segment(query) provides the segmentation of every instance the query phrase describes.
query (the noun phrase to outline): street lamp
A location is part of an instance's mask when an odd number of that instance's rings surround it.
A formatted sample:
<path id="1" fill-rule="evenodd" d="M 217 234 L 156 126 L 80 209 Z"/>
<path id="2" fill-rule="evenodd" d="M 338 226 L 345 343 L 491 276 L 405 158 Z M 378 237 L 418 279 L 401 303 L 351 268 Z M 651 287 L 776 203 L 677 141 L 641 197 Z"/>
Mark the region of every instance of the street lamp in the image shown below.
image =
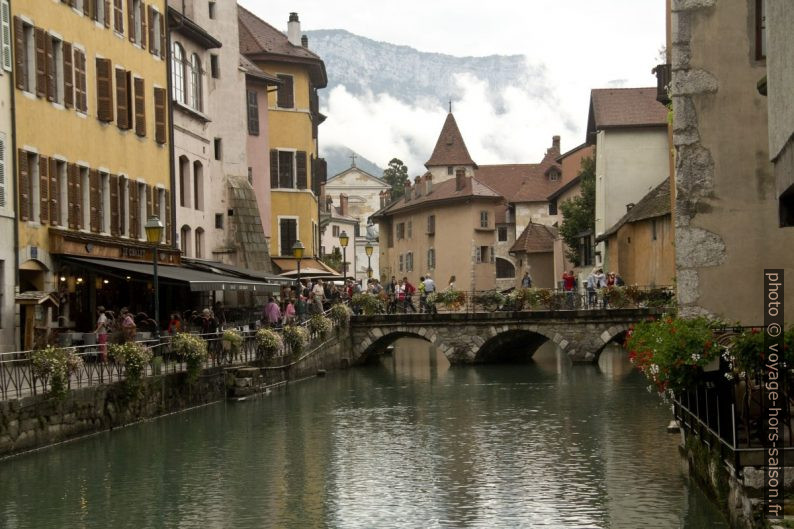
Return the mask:
<path id="1" fill-rule="evenodd" d="M 366 245 L 365 246 L 365 252 L 367 256 L 368 260 L 368 264 L 367 273 L 368 278 L 371 278 L 372 276 L 371 260 L 371 256 L 373 252 L 373 247 L 371 243 L 372 242 L 368 240 Z"/>
<path id="2" fill-rule="evenodd" d="M 161 242 L 164 229 L 164 225 L 157 216 L 150 216 L 147 220 L 145 227 L 146 236 L 149 243 L 153 245 L 153 278 L 154 300 L 154 320 L 156 324 L 155 334 L 155 338 L 159 340 L 160 336 L 159 303 L 158 265 L 158 246 Z"/>
<path id="3" fill-rule="evenodd" d="M 343 249 L 343 275 L 345 280 L 347 279 L 346 274 L 346 248 L 348 244 L 349 240 L 348 236 L 344 230 L 339 235 L 340 246 L 341 245 Z"/>
<path id="4" fill-rule="evenodd" d="M 297 277 L 299 288 L 302 289 L 301 282 L 300 284 L 301 276 L 301 261 L 303 257 L 305 248 L 300 240 L 296 240 L 292 247 L 292 252 L 293 256 L 297 261 Z"/>

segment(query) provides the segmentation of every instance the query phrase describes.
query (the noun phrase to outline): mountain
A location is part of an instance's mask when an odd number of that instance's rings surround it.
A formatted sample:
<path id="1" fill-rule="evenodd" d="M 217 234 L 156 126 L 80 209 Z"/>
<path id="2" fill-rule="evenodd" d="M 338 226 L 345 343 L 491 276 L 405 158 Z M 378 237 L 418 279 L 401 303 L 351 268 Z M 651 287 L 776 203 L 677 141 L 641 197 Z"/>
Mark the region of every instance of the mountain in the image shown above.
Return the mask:
<path id="1" fill-rule="evenodd" d="M 355 163 L 357 167 L 374 176 L 381 177 L 383 173 L 383 169 L 361 155 L 346 147 L 333 146 L 323 147 L 321 144 L 321 156 L 324 157 L 327 163 L 327 176 L 329 178 L 351 167 L 351 155 L 356 155 Z"/>
<path id="2" fill-rule="evenodd" d="M 493 95 L 501 93 L 501 89 L 510 86 L 521 86 L 531 92 L 545 90 L 543 80 L 545 74 L 543 68 L 530 66 L 522 55 L 475 57 L 457 57 L 445 54 L 422 52 L 410 47 L 377 41 L 342 30 L 316 30 L 306 32 L 311 50 L 318 54 L 325 62 L 329 80 L 328 88 L 320 91 L 321 98 L 325 98 L 336 86 L 344 85 L 349 92 L 355 95 L 386 93 L 401 101 L 412 104 L 424 100 L 430 100 L 446 108 L 448 100 L 454 101 L 462 96 L 462 91 L 455 81 L 455 74 L 470 74 L 480 80 L 488 82 Z"/>

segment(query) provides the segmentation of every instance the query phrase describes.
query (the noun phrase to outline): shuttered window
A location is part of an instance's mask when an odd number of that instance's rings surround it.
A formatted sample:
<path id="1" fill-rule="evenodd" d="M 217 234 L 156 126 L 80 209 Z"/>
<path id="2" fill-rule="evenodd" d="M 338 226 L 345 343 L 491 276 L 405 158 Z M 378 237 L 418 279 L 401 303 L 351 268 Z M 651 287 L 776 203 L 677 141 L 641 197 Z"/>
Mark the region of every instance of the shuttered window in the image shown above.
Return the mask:
<path id="1" fill-rule="evenodd" d="M 48 183 L 49 187 L 49 217 L 51 225 L 56 226 L 61 226 L 61 176 L 59 172 L 59 163 L 64 163 L 50 157 L 48 171 L 49 179 Z"/>
<path id="2" fill-rule="evenodd" d="M 172 240 L 172 236 L 173 226 L 171 214 L 171 201 L 170 192 L 166 189 L 163 194 L 164 195 L 163 202 L 165 206 L 165 213 L 163 221 L 165 228 L 165 238 L 166 244 L 170 245 Z"/>
<path id="3" fill-rule="evenodd" d="M 130 73 L 122 69 L 115 69 L 116 86 L 117 124 L 121 130 L 127 130 L 131 128 L 131 109 L 130 98 L 131 94 L 130 85 Z"/>
<path id="4" fill-rule="evenodd" d="M 68 227 L 71 229 L 81 229 L 83 216 L 82 207 L 82 194 L 79 168 L 74 164 L 67 165 L 67 172 L 68 218 Z"/>
<path id="5" fill-rule="evenodd" d="M 139 186 L 137 182 L 133 181 L 129 181 L 128 185 L 129 201 L 129 237 L 135 239 L 140 239 L 140 201 Z"/>
<path id="6" fill-rule="evenodd" d="M 101 224 L 101 217 L 100 208 L 102 207 L 101 200 L 101 184 L 99 172 L 95 169 L 91 169 L 89 172 L 89 177 L 90 227 L 91 232 L 96 233 L 100 233 L 102 227 Z"/>
<path id="7" fill-rule="evenodd" d="M 114 29 L 117 33 L 124 34 L 124 21 L 123 0 L 114 0 L 114 4 L 113 8 L 114 14 Z"/>
<path id="8" fill-rule="evenodd" d="M 277 90 L 277 106 L 280 108 L 294 108 L 293 76 L 282 74 L 276 76 L 282 81 Z"/>
<path id="9" fill-rule="evenodd" d="M 166 144 L 166 90 L 163 88 L 154 87 L 155 116 L 155 138 L 157 143 Z"/>
<path id="10" fill-rule="evenodd" d="M 138 7 L 138 14 L 140 22 L 140 33 L 139 44 L 143 50 L 147 48 L 148 35 L 147 14 L 147 7 L 144 2 L 140 1 Z"/>
<path id="11" fill-rule="evenodd" d="M 50 215 L 49 188 L 50 190 L 49 179 L 49 161 L 47 157 L 39 156 L 38 159 L 38 167 L 39 171 L 38 175 L 39 179 L 39 187 L 38 189 L 40 202 L 39 205 L 39 218 L 42 224 L 49 222 Z"/>
<path id="12" fill-rule="evenodd" d="M 278 170 L 279 164 L 278 151 L 274 149 L 270 149 L 270 181 L 271 189 L 275 189 L 279 187 L 279 175 Z"/>
<path id="13" fill-rule="evenodd" d="M 112 66 L 110 59 L 96 58 L 97 92 L 97 113 L 99 121 L 108 122 L 113 121 L 113 107 L 112 84 L 111 74 Z"/>
<path id="14" fill-rule="evenodd" d="M 259 134 L 259 121 L 258 98 L 257 92 L 254 90 L 247 90 L 247 107 L 248 129 L 248 134 L 258 136 Z"/>
<path id="15" fill-rule="evenodd" d="M 87 97 L 86 64 L 86 57 L 84 51 L 79 49 L 74 49 L 74 77 L 75 99 L 75 108 L 80 112 L 87 113 Z"/>
<path id="16" fill-rule="evenodd" d="M 14 51 L 15 67 L 16 71 L 15 75 L 16 87 L 21 90 L 30 91 L 29 77 L 28 73 L 30 68 L 31 57 L 28 52 L 30 38 L 32 29 L 29 25 L 24 24 L 20 18 L 15 16 L 13 20 L 14 28 Z"/>
<path id="17" fill-rule="evenodd" d="M 33 209 L 31 203 L 31 182 L 28 158 L 28 153 L 19 148 L 17 156 L 18 180 L 17 184 L 19 196 L 18 213 L 20 220 L 25 221 L 30 220 Z"/>
<path id="18" fill-rule="evenodd" d="M 47 36 L 45 31 L 40 28 L 34 28 L 35 38 L 35 55 L 36 59 L 35 63 L 36 79 L 36 95 L 39 97 L 46 97 L 47 93 L 47 61 L 46 50 Z"/>
<path id="19" fill-rule="evenodd" d="M 67 42 L 62 42 L 62 62 L 63 84 L 63 102 L 66 108 L 71 108 L 74 104 L 74 80 L 73 57 L 73 49 L 71 44 Z"/>
<path id="20" fill-rule="evenodd" d="M 277 188 L 291 189 L 294 187 L 293 180 L 293 161 L 294 153 L 290 151 L 278 151 L 278 171 L 279 179 Z"/>
<path id="21" fill-rule="evenodd" d="M 135 77 L 134 82 L 134 105 L 135 127 L 135 131 L 137 135 L 142 137 L 146 136 L 145 102 L 145 84 L 144 79 Z"/>
<path id="22" fill-rule="evenodd" d="M 292 248 L 297 240 L 297 219 L 279 219 L 280 254 L 283 256 L 292 256 Z"/>
<path id="23" fill-rule="evenodd" d="M 7 150 L 6 137 L 5 133 L 0 133 L 0 208 L 7 208 L 7 174 L 6 151 Z"/>
<path id="24" fill-rule="evenodd" d="M 7 71 L 12 71 L 12 45 L 11 22 L 10 8 L 8 0 L 0 0 L 0 23 L 2 30 L 2 68 Z"/>
<path id="25" fill-rule="evenodd" d="M 297 189 L 307 189 L 307 159 L 305 151 L 298 151 L 295 156 L 296 160 L 296 171 Z"/>
<path id="26" fill-rule="evenodd" d="M 427 218 L 427 234 L 430 235 L 434 235 L 435 233 L 435 215 L 429 215 Z"/>

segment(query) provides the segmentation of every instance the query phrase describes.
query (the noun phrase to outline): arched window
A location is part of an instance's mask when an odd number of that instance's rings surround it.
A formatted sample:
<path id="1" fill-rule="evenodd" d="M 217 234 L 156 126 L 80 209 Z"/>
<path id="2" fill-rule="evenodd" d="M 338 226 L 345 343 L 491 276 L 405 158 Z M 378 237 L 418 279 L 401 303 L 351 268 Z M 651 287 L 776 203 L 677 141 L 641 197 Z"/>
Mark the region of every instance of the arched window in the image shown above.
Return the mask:
<path id="1" fill-rule="evenodd" d="M 199 259 L 203 258 L 204 232 L 203 228 L 197 228 L 195 234 L 195 258 Z"/>
<path id="2" fill-rule="evenodd" d="M 183 155 L 179 159 L 179 184 L 180 206 L 185 207 L 190 207 L 190 199 L 191 195 L 190 190 L 190 163 L 187 157 Z"/>
<path id="3" fill-rule="evenodd" d="M 197 54 L 193 53 L 191 57 L 190 66 L 190 106 L 196 110 L 201 111 L 203 110 L 202 96 L 202 75 L 201 62 Z"/>
<path id="4" fill-rule="evenodd" d="M 509 261 L 505 259 L 497 257 L 495 260 L 496 268 L 496 279 L 506 279 L 515 278 L 515 266 Z"/>
<path id="5" fill-rule="evenodd" d="M 203 210 L 203 167 L 200 161 L 195 161 L 193 165 L 193 181 L 194 185 L 193 192 L 194 192 L 193 196 L 194 200 L 193 204 L 195 209 L 199 210 Z"/>
<path id="6" fill-rule="evenodd" d="M 178 102 L 184 104 L 186 103 L 186 78 L 185 71 L 186 67 L 185 54 L 183 47 L 178 42 L 174 42 L 172 57 L 172 81 L 174 93 L 174 99 Z"/>
<path id="7" fill-rule="evenodd" d="M 191 228 L 187 225 L 183 225 L 180 231 L 180 247 L 183 257 L 189 257 L 190 244 L 191 232 Z"/>

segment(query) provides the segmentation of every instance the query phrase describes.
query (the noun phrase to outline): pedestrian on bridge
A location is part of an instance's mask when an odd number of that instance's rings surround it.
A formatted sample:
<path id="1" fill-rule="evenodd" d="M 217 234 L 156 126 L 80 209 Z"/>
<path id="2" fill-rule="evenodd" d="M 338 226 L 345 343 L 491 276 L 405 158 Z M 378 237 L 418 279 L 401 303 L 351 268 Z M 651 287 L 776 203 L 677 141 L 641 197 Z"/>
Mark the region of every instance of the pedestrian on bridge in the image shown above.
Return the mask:
<path id="1" fill-rule="evenodd" d="M 416 293 L 416 288 L 409 282 L 407 277 L 404 277 L 402 283 L 403 281 L 404 293 L 405 293 L 403 305 L 403 310 L 407 313 L 409 307 L 411 310 L 411 312 L 416 313 L 416 309 L 412 301 L 412 296 Z"/>

